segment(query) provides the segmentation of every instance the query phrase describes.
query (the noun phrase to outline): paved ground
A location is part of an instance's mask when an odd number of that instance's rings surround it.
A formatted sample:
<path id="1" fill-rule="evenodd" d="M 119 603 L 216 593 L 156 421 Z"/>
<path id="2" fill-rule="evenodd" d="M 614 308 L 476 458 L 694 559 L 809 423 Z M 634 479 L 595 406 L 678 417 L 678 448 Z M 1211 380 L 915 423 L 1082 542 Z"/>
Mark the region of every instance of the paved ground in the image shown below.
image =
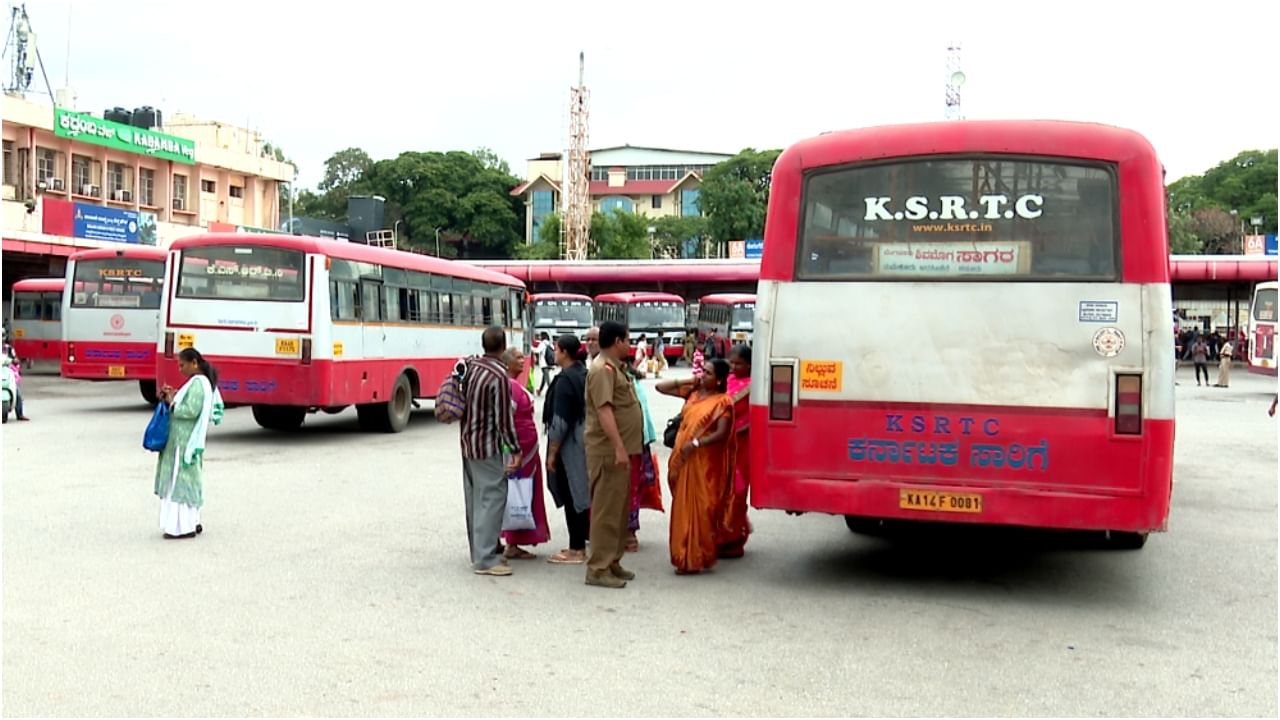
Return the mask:
<path id="1" fill-rule="evenodd" d="M 894 541 L 851 535 L 837 517 L 757 512 L 748 556 L 701 577 L 674 577 L 665 554 L 666 516 L 644 514 L 640 553 L 628 561 L 640 578 L 620 593 L 584 586 L 581 568 L 519 561 L 511 578 L 477 578 L 467 568 L 456 432 L 420 411 L 403 435 L 358 433 L 353 412 L 310 419 L 303 433 L 285 437 L 258 430 L 247 409 L 234 410 L 210 435 L 203 537 L 187 541 L 161 540 L 152 488 L 154 457 L 139 446 L 149 413 L 132 385 L 79 383 L 28 375 L 29 423 L 5 425 L 3 436 L 4 706 L 5 715 L 848 715 L 1276 715 L 1277 655 L 1276 421 L 1265 414 L 1275 382 L 1238 373 L 1231 389 L 1197 388 L 1187 370 L 1178 389 L 1177 479 L 1171 528 L 1140 552 L 1105 552 L 1079 539 L 1017 533 L 922 536 Z M 565 542 L 563 516 L 553 515 L 554 548 Z M 677 410 L 666 401 L 654 403 L 661 419 Z"/>

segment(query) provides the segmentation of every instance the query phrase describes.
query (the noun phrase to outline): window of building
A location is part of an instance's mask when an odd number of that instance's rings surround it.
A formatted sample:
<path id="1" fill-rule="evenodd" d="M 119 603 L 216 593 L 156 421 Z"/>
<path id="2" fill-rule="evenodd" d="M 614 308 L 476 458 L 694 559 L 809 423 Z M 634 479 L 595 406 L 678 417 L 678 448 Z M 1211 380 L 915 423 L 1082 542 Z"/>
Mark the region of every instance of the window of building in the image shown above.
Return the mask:
<path id="1" fill-rule="evenodd" d="M 6 139 L 3 143 L 3 184 L 16 185 L 16 174 L 13 165 L 13 142 Z"/>
<path id="2" fill-rule="evenodd" d="M 652 209 L 662 209 L 662 195 L 653 195 L 651 199 Z"/>
<path id="3" fill-rule="evenodd" d="M 141 168 L 139 180 L 139 200 L 142 205 L 149 206 L 155 206 L 154 188 L 155 186 L 155 171 L 148 168 Z"/>
<path id="4" fill-rule="evenodd" d="M 107 167 L 107 187 L 110 192 L 113 199 L 120 199 L 123 192 L 132 190 L 132 174 L 131 169 L 121 163 L 112 162 L 108 162 Z"/>
<path id="5" fill-rule="evenodd" d="M 216 181 L 213 180 L 201 179 L 201 193 L 216 194 Z"/>
<path id="6" fill-rule="evenodd" d="M 37 158 L 37 181 L 48 181 L 50 178 L 57 177 L 57 153 L 51 149 L 38 147 L 36 156 Z M 8 147 L 9 143 L 6 143 L 6 178 L 10 177 L 9 172 Z"/>
<path id="7" fill-rule="evenodd" d="M 700 189 L 691 189 L 682 191 L 680 200 L 681 204 L 681 216 L 686 217 L 696 217 L 702 215 L 699 204 Z"/>
<path id="8" fill-rule="evenodd" d="M 243 198 L 244 194 L 244 188 L 241 186 L 229 185 L 229 196 L 232 198 Z"/>
<path id="9" fill-rule="evenodd" d="M 173 207 L 177 210 L 186 210 L 188 178 L 184 175 L 179 175 L 175 174 L 173 181 Z"/>
<path id="10" fill-rule="evenodd" d="M 92 188 L 97 185 L 93 162 L 90 157 L 72 154 L 72 169 L 73 191 L 84 195 L 92 195 Z"/>

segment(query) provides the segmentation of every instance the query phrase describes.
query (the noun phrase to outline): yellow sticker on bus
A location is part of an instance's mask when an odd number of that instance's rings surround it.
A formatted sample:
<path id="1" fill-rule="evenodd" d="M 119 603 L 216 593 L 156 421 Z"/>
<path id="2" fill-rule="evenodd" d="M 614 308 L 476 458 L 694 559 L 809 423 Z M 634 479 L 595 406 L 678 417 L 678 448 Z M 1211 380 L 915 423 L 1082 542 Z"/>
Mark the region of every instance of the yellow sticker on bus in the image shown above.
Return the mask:
<path id="1" fill-rule="evenodd" d="M 277 355 L 296 355 L 300 353 L 300 347 L 298 338 L 277 338 L 275 342 L 275 351 Z"/>
<path id="2" fill-rule="evenodd" d="M 800 391 L 830 392 L 841 392 L 843 374 L 841 361 L 809 360 L 803 360 L 801 364 L 800 381 Z"/>
<path id="3" fill-rule="evenodd" d="M 334 342 L 332 348 L 332 356 L 335 358 L 341 357 L 343 354 L 343 343 L 339 342 Z"/>
<path id="4" fill-rule="evenodd" d="M 195 335 L 188 333 L 180 333 L 177 337 L 177 346 L 179 350 L 191 348 L 195 346 Z"/>
<path id="5" fill-rule="evenodd" d="M 14 335 L 15 339 L 21 339 L 25 337 L 25 330 L 21 328 L 14 328 Z"/>

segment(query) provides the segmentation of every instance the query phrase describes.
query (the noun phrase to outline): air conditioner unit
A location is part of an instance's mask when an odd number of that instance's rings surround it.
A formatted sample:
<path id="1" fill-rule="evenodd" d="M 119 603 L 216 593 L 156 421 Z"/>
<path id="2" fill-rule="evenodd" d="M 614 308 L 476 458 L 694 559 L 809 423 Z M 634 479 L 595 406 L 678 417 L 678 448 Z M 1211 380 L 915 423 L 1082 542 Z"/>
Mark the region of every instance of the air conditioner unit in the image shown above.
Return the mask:
<path id="1" fill-rule="evenodd" d="M 175 198 L 172 202 L 173 210 L 185 211 L 185 204 L 184 200 L 179 198 Z"/>
<path id="2" fill-rule="evenodd" d="M 92 196 L 94 188 L 93 184 L 85 183 L 80 186 L 80 194 L 86 196 Z"/>
<path id="3" fill-rule="evenodd" d="M 132 192 L 129 190 L 123 190 L 122 193 L 122 200 L 125 202 L 132 202 L 133 200 Z"/>
<path id="4" fill-rule="evenodd" d="M 111 199 L 115 201 L 121 201 L 125 200 L 125 191 L 122 189 L 117 188 L 112 191 Z"/>
<path id="5" fill-rule="evenodd" d="M 101 188 L 96 185 L 91 185 L 91 191 L 90 195 L 94 197 L 101 197 Z"/>
<path id="6" fill-rule="evenodd" d="M 50 178 L 50 183 L 53 190 L 61 192 L 65 191 L 65 181 L 61 178 L 55 177 Z"/>

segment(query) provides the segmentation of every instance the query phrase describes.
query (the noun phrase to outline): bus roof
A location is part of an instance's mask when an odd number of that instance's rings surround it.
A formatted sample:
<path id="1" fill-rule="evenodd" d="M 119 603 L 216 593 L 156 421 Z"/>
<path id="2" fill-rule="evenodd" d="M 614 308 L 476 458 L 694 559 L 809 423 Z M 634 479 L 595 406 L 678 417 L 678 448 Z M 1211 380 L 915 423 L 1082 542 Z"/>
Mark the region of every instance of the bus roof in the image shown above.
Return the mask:
<path id="1" fill-rule="evenodd" d="M 800 141 L 785 150 L 783 155 L 792 155 L 802 169 L 897 157 L 935 155 L 972 152 L 1007 154 L 1048 155 L 1117 162 L 1143 155 L 1155 156 L 1154 147 L 1136 131 L 1095 123 L 1049 120 L 977 120 L 890 125 L 833 132 Z"/>
<path id="2" fill-rule="evenodd" d="M 477 266 L 505 273 L 528 283 L 541 282 L 572 283 L 608 282 L 643 284 L 661 282 L 704 281 L 747 282 L 756 281 L 759 271 L 760 260 L 716 259 L 643 260 L 593 260 L 581 261 L 553 260 L 543 261 L 515 259 L 476 261 Z"/>
<path id="3" fill-rule="evenodd" d="M 523 288 L 523 283 L 509 275 L 468 264 L 420 254 L 314 237 L 264 234 L 226 233 L 208 233 L 175 240 L 169 249 L 178 250 L 190 247 L 229 245 L 250 245 L 284 249 L 324 255 L 332 258 L 383 265 L 401 269 L 412 270 L 477 281 Z"/>
<path id="4" fill-rule="evenodd" d="M 149 246 L 126 245 L 118 248 L 104 248 L 79 251 L 71 255 L 67 260 L 76 262 L 88 260 L 106 259 L 116 257 L 121 257 L 137 259 L 165 261 L 168 252 L 160 248 Z"/>
<path id="5" fill-rule="evenodd" d="M 716 304 L 731 305 L 749 303 L 754 303 L 756 300 L 756 294 L 728 293 L 719 293 L 704 296 L 700 299 L 700 303 L 705 304 Z"/>
<path id="6" fill-rule="evenodd" d="M 12 292 L 61 292 L 65 286 L 65 278 L 30 278 L 16 281 L 12 287 Z"/>
<path id="7" fill-rule="evenodd" d="M 684 299 L 680 296 L 674 294 L 657 292 L 623 292 L 603 294 L 596 296 L 595 302 L 618 302 L 627 304 L 641 302 L 665 302 L 684 303 Z"/>
<path id="8" fill-rule="evenodd" d="M 586 295 L 569 293 L 540 293 L 531 295 L 530 302 L 536 302 L 544 300 L 552 301 L 559 300 L 570 300 L 591 302 L 592 298 Z"/>

